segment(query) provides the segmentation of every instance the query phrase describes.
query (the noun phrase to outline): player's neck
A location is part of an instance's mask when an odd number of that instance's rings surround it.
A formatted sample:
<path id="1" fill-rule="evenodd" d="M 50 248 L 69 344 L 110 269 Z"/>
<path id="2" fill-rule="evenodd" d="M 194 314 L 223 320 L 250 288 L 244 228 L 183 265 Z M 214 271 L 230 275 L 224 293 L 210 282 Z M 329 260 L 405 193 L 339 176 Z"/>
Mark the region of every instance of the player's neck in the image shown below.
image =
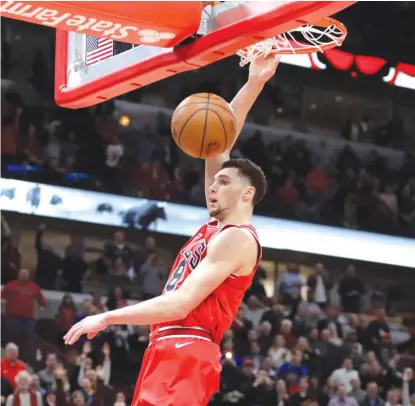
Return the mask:
<path id="1" fill-rule="evenodd" d="M 237 212 L 239 213 L 228 213 L 224 218 L 220 218 L 218 219 L 219 223 L 223 226 L 230 224 L 240 225 L 245 224 L 251 224 L 252 218 L 252 212 L 247 213 L 243 213 Z"/>

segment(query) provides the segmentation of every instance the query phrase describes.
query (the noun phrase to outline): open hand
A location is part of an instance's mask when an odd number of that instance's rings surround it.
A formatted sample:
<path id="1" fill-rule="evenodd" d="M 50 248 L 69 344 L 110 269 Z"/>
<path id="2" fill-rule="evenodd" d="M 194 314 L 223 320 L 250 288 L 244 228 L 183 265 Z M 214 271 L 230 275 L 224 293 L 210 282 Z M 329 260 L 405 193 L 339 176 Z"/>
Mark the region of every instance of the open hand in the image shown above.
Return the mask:
<path id="1" fill-rule="evenodd" d="M 99 332 L 107 328 L 108 324 L 105 313 L 92 316 L 89 316 L 72 326 L 64 338 L 65 344 L 70 345 L 74 344 L 82 335 L 87 334 L 87 337 L 89 340 L 94 338 Z"/>
<path id="2" fill-rule="evenodd" d="M 57 366 L 54 371 L 54 376 L 55 374 L 56 379 L 63 379 L 65 377 L 66 373 L 66 371 L 61 364 Z"/>
<path id="3" fill-rule="evenodd" d="M 104 376 L 104 369 L 101 365 L 97 365 L 96 370 L 95 369 L 98 379 L 103 380 Z"/>
<path id="4" fill-rule="evenodd" d="M 86 356 L 85 357 L 92 351 L 92 346 L 90 341 L 85 341 L 85 342 L 82 348 L 82 355 Z"/>
<path id="5" fill-rule="evenodd" d="M 49 393 L 46 398 L 46 402 L 48 406 L 56 406 L 56 397 L 54 393 Z"/>
<path id="6" fill-rule="evenodd" d="M 105 357 L 105 358 L 109 358 L 110 356 L 110 347 L 108 343 L 106 342 L 105 342 L 102 347 L 102 350 L 101 350 Z"/>
<path id="7" fill-rule="evenodd" d="M 280 61 L 281 56 L 277 55 L 270 55 L 266 57 L 260 56 L 254 58 L 250 65 L 249 70 L 249 80 L 258 82 L 263 83 L 267 82 L 275 73 L 278 65 Z"/>
<path id="8" fill-rule="evenodd" d="M 411 381 L 414 375 L 413 370 L 410 368 L 406 368 L 403 375 L 403 380 L 404 382 L 408 382 Z"/>
<path id="9" fill-rule="evenodd" d="M 36 361 L 38 362 L 42 361 L 43 356 L 41 350 L 38 348 L 36 351 Z"/>

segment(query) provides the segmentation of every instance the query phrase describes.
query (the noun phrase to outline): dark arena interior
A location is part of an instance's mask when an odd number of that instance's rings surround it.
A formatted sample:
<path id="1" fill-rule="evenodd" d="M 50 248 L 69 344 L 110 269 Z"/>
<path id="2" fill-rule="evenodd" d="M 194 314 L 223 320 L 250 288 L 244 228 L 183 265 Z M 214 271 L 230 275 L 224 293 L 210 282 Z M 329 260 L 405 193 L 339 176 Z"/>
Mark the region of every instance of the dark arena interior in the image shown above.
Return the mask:
<path id="1" fill-rule="evenodd" d="M 209 406 L 415 406 L 415 33 L 415 2 L 358 2 L 334 16 L 346 25 L 349 33 L 342 47 L 315 55 L 305 66 L 282 60 L 274 76 L 266 84 L 250 112 L 231 156 L 248 158 L 261 167 L 269 181 L 266 195 L 255 211 L 253 222 L 263 243 L 263 258 L 238 312 L 220 344 L 222 370 L 218 392 L 210 399 Z M 209 218 L 205 207 L 204 162 L 184 155 L 173 141 L 170 130 L 171 113 L 184 98 L 198 92 L 215 93 L 230 102 L 248 78 L 249 67 L 240 68 L 236 56 L 156 82 L 89 108 L 69 109 L 58 106 L 54 100 L 55 29 L 1 17 L 1 227 L 2 231 L 1 406 L 130 406 L 145 350 L 149 344 L 150 326 L 118 325 L 109 327 L 89 341 L 85 336 L 72 346 L 65 345 L 63 338 L 73 324 L 86 318 L 161 295 L 179 247 Z M 132 47 L 125 43 L 114 44 L 114 56 Z"/>

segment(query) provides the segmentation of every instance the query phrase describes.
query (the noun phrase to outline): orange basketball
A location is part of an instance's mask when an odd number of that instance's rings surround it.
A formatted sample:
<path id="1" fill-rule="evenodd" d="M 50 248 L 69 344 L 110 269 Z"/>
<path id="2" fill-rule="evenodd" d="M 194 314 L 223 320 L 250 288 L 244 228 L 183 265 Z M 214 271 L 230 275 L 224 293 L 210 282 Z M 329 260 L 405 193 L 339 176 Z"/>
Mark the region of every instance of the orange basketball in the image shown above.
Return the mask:
<path id="1" fill-rule="evenodd" d="M 232 144 L 236 135 L 236 120 L 231 106 L 223 99 L 216 95 L 208 93 L 198 93 L 190 96 L 181 102 L 177 107 L 173 114 L 171 126 L 173 138 L 175 142 L 183 152 L 195 158 L 207 159 L 219 155 L 227 150 Z"/>

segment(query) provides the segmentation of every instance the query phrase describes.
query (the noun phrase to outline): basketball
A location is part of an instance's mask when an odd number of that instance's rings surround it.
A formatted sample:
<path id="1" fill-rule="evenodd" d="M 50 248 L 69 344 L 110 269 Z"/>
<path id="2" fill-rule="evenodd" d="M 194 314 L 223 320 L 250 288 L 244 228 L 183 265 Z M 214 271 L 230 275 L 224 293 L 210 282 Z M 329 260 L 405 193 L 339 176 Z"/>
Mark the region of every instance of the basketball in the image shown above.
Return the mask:
<path id="1" fill-rule="evenodd" d="M 178 105 L 173 114 L 171 126 L 173 138 L 175 142 L 181 150 L 191 157 L 204 159 L 214 157 L 226 151 L 232 144 L 236 136 L 236 118 L 230 105 L 223 99 L 216 95 L 208 93 L 200 93 L 189 96 Z"/>

